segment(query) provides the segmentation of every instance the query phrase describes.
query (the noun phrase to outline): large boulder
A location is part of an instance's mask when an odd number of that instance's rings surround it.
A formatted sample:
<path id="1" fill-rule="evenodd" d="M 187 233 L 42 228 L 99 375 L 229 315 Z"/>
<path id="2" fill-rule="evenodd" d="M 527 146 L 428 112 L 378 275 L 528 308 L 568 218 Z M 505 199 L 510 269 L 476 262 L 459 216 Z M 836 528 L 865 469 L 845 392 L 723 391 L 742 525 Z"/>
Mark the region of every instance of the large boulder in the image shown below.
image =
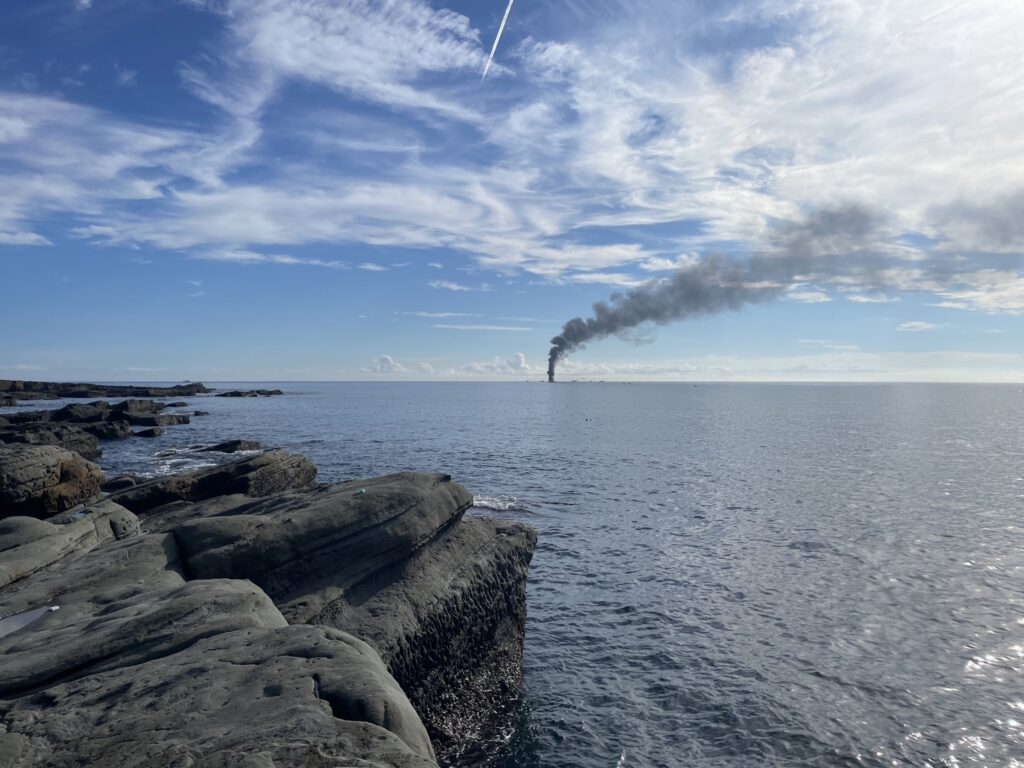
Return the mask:
<path id="1" fill-rule="evenodd" d="M 429 740 L 417 715 L 372 648 L 352 636 L 325 627 L 291 626 L 278 629 L 249 629 L 215 635 L 181 651 L 143 663 L 100 672 L 14 700 L 0 701 L 0 764 L 14 768 L 54 768 L 72 765 L 113 766 L 132 768 L 155 766 L 206 768 L 296 766 L 348 766 L 406 768 L 436 768 Z"/>
<path id="2" fill-rule="evenodd" d="M 133 435 L 133 431 L 130 423 L 126 420 L 116 418 L 107 421 L 92 423 L 80 424 L 81 428 L 97 438 L 106 440 L 117 439 L 124 439 Z"/>
<path id="3" fill-rule="evenodd" d="M 234 515 L 220 510 L 216 515 L 189 520 L 178 526 L 174 533 L 191 573 L 198 578 L 223 577 L 249 579 L 266 590 L 278 604 L 301 596 L 309 612 L 383 569 L 402 562 L 437 535 L 440 530 L 454 523 L 472 503 L 472 494 L 447 476 L 422 473 L 401 473 L 380 478 L 279 495 L 258 503 L 247 504 Z"/>
<path id="4" fill-rule="evenodd" d="M 108 402 L 100 401 L 86 404 L 71 404 L 58 409 L 51 414 L 50 421 L 73 423 L 87 423 L 107 420 L 111 413 L 111 407 Z"/>
<path id="5" fill-rule="evenodd" d="M 153 414 L 145 413 L 141 414 L 133 412 L 124 412 L 124 417 L 131 425 L 151 427 L 181 425 L 190 423 L 190 416 L 183 414 Z"/>
<path id="6" fill-rule="evenodd" d="M 0 518 L 18 515 L 45 517 L 64 511 L 95 496 L 99 491 L 105 477 L 98 466 L 67 450 L 53 446 L 14 446 L 0 445 Z"/>
<path id="7" fill-rule="evenodd" d="M 241 494 L 251 497 L 261 497 L 289 489 L 307 487 L 316 477 L 316 467 L 305 457 L 278 451 L 271 451 L 213 467 L 173 476 L 157 478 L 113 494 L 112 498 L 135 513 L 143 513 L 160 506 L 179 501 L 198 501 L 228 494 Z"/>
<path id="8" fill-rule="evenodd" d="M 107 499 L 90 506 L 80 508 L 64 516 L 58 516 L 46 521 L 28 517 L 8 517 L 0 520 L 0 589 L 72 554 L 81 554 L 105 543 L 133 536 L 140 531 L 139 521 L 131 512 Z"/>

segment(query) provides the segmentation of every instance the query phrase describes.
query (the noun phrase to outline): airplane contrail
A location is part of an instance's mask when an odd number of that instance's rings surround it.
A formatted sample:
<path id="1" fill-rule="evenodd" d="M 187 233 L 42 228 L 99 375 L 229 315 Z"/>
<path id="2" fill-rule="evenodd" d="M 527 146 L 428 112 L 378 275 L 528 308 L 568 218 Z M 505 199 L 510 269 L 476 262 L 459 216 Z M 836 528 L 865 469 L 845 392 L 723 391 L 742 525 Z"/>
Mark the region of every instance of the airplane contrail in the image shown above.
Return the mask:
<path id="1" fill-rule="evenodd" d="M 502 21 L 495 39 L 481 79 L 481 83 L 485 79 L 492 64 L 499 43 L 509 17 L 513 4 L 514 0 L 510 0 L 504 14 Z"/>

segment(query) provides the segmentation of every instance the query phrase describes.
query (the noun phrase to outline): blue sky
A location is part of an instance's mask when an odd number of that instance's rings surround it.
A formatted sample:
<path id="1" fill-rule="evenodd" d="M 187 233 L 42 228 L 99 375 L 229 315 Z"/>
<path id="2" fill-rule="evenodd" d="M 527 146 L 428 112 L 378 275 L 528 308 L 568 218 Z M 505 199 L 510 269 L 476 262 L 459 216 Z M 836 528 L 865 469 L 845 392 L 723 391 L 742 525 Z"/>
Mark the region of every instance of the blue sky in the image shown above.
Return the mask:
<path id="1" fill-rule="evenodd" d="M 565 322 L 618 291 L 650 291 L 712 257 L 783 264 L 799 253 L 802 266 L 771 280 L 775 299 L 663 326 L 643 324 L 571 354 L 560 370 L 571 378 L 687 380 L 1019 380 L 1023 378 L 1021 253 L 1024 247 L 1024 104 L 1018 40 L 1024 5 L 989 0 L 968 3 L 866 0 L 567 0 L 559 3 L 517 0 L 488 78 L 480 78 L 506 3 L 411 0 L 36 0 L 0 8 L 0 255 L 4 277 L 0 377 L 100 380 L 511 379 L 542 378 L 550 339 Z M 866 225 L 852 237 L 842 212 L 861 211 Z"/>

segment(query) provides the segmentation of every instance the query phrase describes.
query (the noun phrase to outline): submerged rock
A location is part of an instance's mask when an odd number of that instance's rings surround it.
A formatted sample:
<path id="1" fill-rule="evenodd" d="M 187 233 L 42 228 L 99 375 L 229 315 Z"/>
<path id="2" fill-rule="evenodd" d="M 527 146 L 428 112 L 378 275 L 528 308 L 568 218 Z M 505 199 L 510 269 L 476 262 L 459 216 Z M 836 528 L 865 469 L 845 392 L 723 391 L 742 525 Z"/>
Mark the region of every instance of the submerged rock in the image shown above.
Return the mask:
<path id="1" fill-rule="evenodd" d="M 211 446 L 196 448 L 201 452 L 210 452 L 233 453 L 244 451 L 262 450 L 263 446 L 259 441 L 237 439 L 219 443 Z"/>
<path id="2" fill-rule="evenodd" d="M 77 454 L 55 446 L 14 446 L 0 445 L 0 518 L 18 515 L 45 517 L 64 511 L 97 495 L 105 478 L 100 468 Z"/>
<path id="3" fill-rule="evenodd" d="M 253 397 L 276 396 L 285 394 L 281 389 L 270 390 L 260 389 L 254 390 L 235 390 L 217 393 L 216 397 L 230 398 Z"/>

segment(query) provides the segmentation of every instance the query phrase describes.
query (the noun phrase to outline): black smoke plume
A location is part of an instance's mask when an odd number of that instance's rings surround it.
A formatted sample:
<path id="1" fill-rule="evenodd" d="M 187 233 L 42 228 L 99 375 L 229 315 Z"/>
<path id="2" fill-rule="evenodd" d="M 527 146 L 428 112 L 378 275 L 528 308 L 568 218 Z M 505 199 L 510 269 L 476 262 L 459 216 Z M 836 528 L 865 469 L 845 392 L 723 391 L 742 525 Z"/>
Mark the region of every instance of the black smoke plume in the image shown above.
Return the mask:
<path id="1" fill-rule="evenodd" d="M 713 255 L 692 266 L 684 267 L 670 278 L 623 293 L 614 293 L 608 301 L 595 303 L 591 318 L 574 317 L 565 323 L 561 332 L 552 339 L 548 362 L 548 379 L 553 382 L 557 364 L 568 355 L 593 341 L 619 334 L 647 322 L 662 325 L 692 317 L 739 309 L 745 305 L 777 298 L 802 276 L 805 281 L 824 265 L 823 258 L 860 251 L 877 236 L 882 222 L 879 216 L 856 205 L 839 209 L 817 211 L 802 222 L 790 222 L 779 227 L 772 236 L 768 252 L 742 260 Z M 832 273 L 836 264 L 827 266 Z"/>

